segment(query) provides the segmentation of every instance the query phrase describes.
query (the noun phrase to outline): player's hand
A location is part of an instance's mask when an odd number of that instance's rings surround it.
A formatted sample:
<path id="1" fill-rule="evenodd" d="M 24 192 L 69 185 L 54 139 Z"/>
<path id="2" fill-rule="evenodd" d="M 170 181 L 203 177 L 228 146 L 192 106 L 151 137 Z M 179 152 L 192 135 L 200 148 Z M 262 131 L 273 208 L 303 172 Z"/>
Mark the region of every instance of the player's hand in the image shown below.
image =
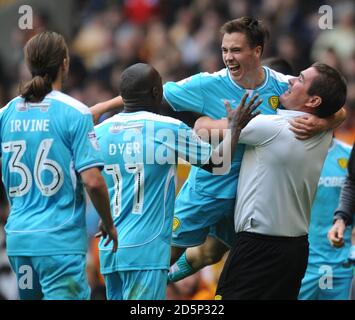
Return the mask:
<path id="1" fill-rule="evenodd" d="M 304 140 L 308 139 L 321 132 L 325 131 L 329 128 L 327 120 L 318 117 L 314 115 L 305 115 L 297 117 L 289 121 L 290 125 L 291 125 L 290 130 L 295 133 L 296 138 L 300 140 Z"/>
<path id="2" fill-rule="evenodd" d="M 254 95 L 246 105 L 246 100 L 248 96 L 247 92 L 242 98 L 240 103 L 238 107 L 232 110 L 229 102 L 226 99 L 224 102 L 227 113 L 228 124 L 230 128 L 235 128 L 239 130 L 243 129 L 249 122 L 252 119 L 260 113 L 260 111 L 255 111 L 258 106 L 263 102 L 260 98 L 255 104 L 256 99 L 260 96 L 258 94 Z"/>
<path id="3" fill-rule="evenodd" d="M 344 246 L 344 232 L 346 227 L 343 219 L 337 219 L 328 233 L 328 238 L 331 245 L 337 248 Z"/>
<path id="4" fill-rule="evenodd" d="M 103 226 L 103 223 L 101 219 L 100 220 L 98 224 L 98 226 L 99 232 L 95 234 L 95 238 L 103 237 L 105 239 L 107 236 L 107 234 Z"/>
<path id="5" fill-rule="evenodd" d="M 95 235 L 96 238 L 102 236 L 105 240 L 107 237 L 107 239 L 104 244 L 104 246 L 106 246 L 112 241 L 113 241 L 113 245 L 112 252 L 116 252 L 118 247 L 118 238 L 116 229 L 113 224 L 111 227 L 107 228 L 103 225 L 102 220 L 100 220 L 99 223 L 99 230 L 101 230 L 97 233 Z"/>

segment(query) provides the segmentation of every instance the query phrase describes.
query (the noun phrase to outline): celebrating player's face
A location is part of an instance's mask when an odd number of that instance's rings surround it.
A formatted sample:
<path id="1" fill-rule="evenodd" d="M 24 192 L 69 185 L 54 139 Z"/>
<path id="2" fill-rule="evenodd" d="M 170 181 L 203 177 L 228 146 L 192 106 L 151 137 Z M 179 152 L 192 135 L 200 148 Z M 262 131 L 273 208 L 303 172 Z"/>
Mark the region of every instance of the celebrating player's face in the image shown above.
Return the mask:
<path id="1" fill-rule="evenodd" d="M 309 96 L 307 92 L 310 87 L 313 80 L 317 77 L 318 73 L 316 69 L 311 67 L 303 71 L 302 71 L 298 77 L 292 78 L 289 81 L 289 87 L 287 91 L 280 96 L 280 102 L 286 109 L 299 110 L 310 103 L 312 97 Z"/>
<path id="2" fill-rule="evenodd" d="M 229 69 L 232 79 L 236 82 L 242 85 L 247 80 L 248 76 L 255 72 L 256 68 L 260 63 L 261 47 L 259 46 L 251 48 L 244 33 L 234 32 L 230 34 L 224 34 L 221 47 L 222 51 L 223 60 L 227 68 Z"/>

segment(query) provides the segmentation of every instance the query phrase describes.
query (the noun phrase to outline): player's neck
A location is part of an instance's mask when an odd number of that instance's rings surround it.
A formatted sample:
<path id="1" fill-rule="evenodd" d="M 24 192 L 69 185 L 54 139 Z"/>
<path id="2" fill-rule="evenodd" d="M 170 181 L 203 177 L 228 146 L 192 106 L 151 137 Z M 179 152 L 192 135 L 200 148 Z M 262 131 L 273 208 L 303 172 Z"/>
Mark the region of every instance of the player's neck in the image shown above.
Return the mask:
<path id="1" fill-rule="evenodd" d="M 148 107 L 140 107 L 124 105 L 123 111 L 121 112 L 126 113 L 130 113 L 144 111 L 150 112 L 150 108 Z"/>
<path id="2" fill-rule="evenodd" d="M 242 80 L 236 81 L 238 85 L 246 89 L 251 89 L 251 90 L 255 89 L 261 85 L 264 82 L 265 78 L 265 74 L 264 70 L 262 66 L 259 66 L 257 70 L 257 72 L 253 72 L 249 75 L 245 75 Z"/>
<path id="3" fill-rule="evenodd" d="M 56 81 L 52 83 L 52 89 L 54 90 L 61 91 L 62 87 L 62 83 L 60 82 L 56 82 Z"/>
<path id="4" fill-rule="evenodd" d="M 59 71 L 57 76 L 55 80 L 52 84 L 52 89 L 54 90 L 61 91 L 62 89 L 62 85 L 63 81 L 61 71 Z"/>

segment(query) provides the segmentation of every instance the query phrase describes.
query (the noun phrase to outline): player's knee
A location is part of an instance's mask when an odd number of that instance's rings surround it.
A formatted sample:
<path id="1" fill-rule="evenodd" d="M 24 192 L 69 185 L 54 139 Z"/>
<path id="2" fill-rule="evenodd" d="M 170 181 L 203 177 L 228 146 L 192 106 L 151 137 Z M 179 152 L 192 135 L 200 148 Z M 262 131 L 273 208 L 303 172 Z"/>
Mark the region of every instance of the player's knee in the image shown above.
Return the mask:
<path id="1" fill-rule="evenodd" d="M 199 247 L 202 256 L 201 258 L 204 262 L 205 265 L 211 265 L 219 262 L 227 251 L 228 251 L 228 247 L 217 239 L 213 237 L 208 237 L 203 245 Z"/>

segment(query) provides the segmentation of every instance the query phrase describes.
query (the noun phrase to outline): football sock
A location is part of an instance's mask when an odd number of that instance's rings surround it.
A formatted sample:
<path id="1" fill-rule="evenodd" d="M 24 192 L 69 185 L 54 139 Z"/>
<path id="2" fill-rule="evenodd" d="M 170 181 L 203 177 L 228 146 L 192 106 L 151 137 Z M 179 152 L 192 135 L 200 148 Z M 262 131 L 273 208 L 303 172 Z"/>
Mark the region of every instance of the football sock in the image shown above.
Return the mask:
<path id="1" fill-rule="evenodd" d="M 192 267 L 187 260 L 186 255 L 186 251 L 185 251 L 176 262 L 170 268 L 168 275 L 168 282 L 175 282 L 185 278 L 195 273 L 197 271 L 196 270 L 192 268 Z"/>

